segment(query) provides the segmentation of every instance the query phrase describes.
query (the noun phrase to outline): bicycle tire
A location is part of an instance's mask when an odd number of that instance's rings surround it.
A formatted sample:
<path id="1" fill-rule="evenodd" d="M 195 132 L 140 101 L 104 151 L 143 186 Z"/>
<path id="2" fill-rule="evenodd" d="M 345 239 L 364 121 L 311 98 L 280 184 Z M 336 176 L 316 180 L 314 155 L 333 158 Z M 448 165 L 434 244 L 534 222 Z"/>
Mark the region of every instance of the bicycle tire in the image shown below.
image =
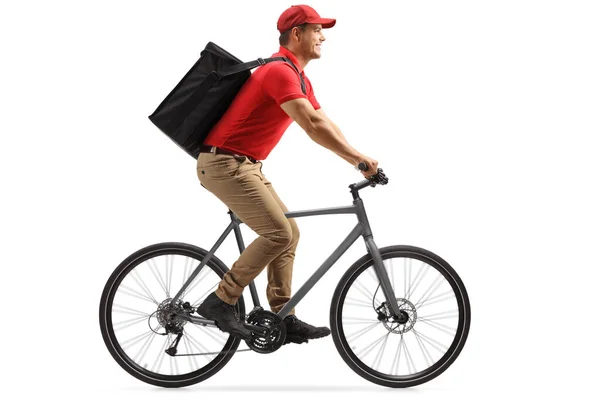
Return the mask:
<path id="1" fill-rule="evenodd" d="M 414 386 L 422 384 L 438 376 L 448 368 L 456 359 L 462 350 L 467 339 L 470 326 L 471 315 L 469 298 L 464 284 L 454 269 L 440 257 L 427 250 L 412 246 L 399 245 L 381 248 L 380 252 L 383 260 L 398 257 L 410 258 L 425 262 L 436 269 L 447 281 L 456 297 L 458 309 L 458 322 L 455 337 L 445 354 L 435 363 L 428 368 L 418 373 L 404 376 L 396 376 L 389 374 L 385 374 L 368 366 L 357 357 L 354 350 L 347 340 L 343 327 L 342 319 L 344 300 L 352 284 L 365 270 L 373 265 L 373 260 L 370 254 L 365 255 L 354 263 L 342 277 L 335 290 L 332 298 L 330 320 L 333 341 L 341 357 L 352 370 L 365 379 L 379 385 L 395 388 L 401 388 Z"/>
<path id="2" fill-rule="evenodd" d="M 104 341 L 111 355 L 123 369 L 136 378 L 147 383 L 157 386 L 174 388 L 192 385 L 207 379 L 222 369 L 233 356 L 241 340 L 231 334 L 227 340 L 221 353 L 201 369 L 180 375 L 170 375 L 155 373 L 138 364 L 127 355 L 118 342 L 112 324 L 112 307 L 115 294 L 126 275 L 136 267 L 145 261 L 153 257 L 165 255 L 180 255 L 192 258 L 199 262 L 209 252 L 201 248 L 185 243 L 170 242 L 154 244 L 141 249 L 126 258 L 113 272 L 105 285 L 101 298 L 99 312 L 100 327 Z M 229 270 L 214 254 L 204 268 L 208 267 L 221 278 Z M 237 300 L 236 310 L 242 321 L 245 316 L 245 309 L 243 297 Z"/>

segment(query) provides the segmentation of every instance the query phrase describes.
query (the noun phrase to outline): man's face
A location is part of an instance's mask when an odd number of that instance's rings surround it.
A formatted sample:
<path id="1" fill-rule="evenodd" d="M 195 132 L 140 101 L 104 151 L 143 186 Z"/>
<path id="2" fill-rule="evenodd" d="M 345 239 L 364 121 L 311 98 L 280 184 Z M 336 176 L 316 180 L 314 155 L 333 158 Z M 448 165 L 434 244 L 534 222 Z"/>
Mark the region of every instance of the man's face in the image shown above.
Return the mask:
<path id="1" fill-rule="evenodd" d="M 300 48 L 303 55 L 307 60 L 313 59 L 317 59 L 321 57 L 321 45 L 324 40 L 325 42 L 325 37 L 323 33 L 322 26 L 321 24 L 308 24 L 303 32 L 301 30 L 300 43 Z"/>

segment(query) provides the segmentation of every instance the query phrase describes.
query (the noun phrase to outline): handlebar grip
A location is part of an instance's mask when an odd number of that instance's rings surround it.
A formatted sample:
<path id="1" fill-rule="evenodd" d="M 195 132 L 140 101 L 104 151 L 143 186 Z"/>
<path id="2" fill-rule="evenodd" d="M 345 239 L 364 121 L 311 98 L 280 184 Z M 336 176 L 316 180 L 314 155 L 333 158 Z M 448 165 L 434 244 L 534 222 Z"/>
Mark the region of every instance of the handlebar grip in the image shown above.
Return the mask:
<path id="1" fill-rule="evenodd" d="M 368 167 L 366 163 L 364 162 L 360 162 L 358 165 L 358 169 L 361 171 L 367 171 L 368 169 Z"/>

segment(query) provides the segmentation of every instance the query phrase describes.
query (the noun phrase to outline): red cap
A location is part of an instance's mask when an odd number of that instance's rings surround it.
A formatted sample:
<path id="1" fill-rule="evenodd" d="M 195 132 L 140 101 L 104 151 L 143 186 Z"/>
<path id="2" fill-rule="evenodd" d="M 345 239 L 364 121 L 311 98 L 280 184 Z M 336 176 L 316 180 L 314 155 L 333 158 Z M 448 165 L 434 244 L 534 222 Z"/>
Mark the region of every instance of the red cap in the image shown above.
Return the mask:
<path id="1" fill-rule="evenodd" d="M 321 24 L 324 29 L 333 27 L 336 23 L 336 19 L 321 18 L 319 14 L 314 9 L 307 5 L 296 5 L 290 7 L 281 14 L 277 23 L 277 28 L 280 33 L 286 32 L 296 26 L 306 23 L 317 24 Z"/>

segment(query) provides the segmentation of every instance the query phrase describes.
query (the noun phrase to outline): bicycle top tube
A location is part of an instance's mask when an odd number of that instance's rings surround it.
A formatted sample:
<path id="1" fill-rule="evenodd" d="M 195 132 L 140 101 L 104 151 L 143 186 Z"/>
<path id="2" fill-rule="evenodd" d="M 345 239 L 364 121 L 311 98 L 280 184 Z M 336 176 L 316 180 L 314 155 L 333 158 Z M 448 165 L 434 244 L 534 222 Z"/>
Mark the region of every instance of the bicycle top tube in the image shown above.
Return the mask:
<path id="1" fill-rule="evenodd" d="M 374 187 L 378 184 L 370 179 L 366 179 L 359 182 L 349 185 L 350 191 L 353 197 L 354 204 L 350 206 L 334 207 L 330 207 L 317 209 L 294 211 L 289 211 L 284 214 L 288 218 L 294 218 L 310 216 L 345 214 L 355 214 L 360 215 L 364 214 L 364 207 L 361 202 L 357 203 L 360 198 L 358 192 L 363 189 L 370 186 Z M 237 223 L 244 223 L 230 210 L 227 212 L 232 215 L 232 219 Z M 384 183 L 378 183 L 384 185 L 387 183 L 387 179 Z"/>

